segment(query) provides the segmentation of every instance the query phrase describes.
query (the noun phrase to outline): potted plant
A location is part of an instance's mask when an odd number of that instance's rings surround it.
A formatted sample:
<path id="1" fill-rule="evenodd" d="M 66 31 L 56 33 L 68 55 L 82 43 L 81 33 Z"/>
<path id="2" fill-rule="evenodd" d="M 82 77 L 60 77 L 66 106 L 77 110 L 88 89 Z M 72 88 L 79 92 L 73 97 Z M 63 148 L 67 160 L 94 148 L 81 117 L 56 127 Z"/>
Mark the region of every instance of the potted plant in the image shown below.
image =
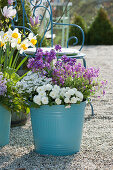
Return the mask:
<path id="1" fill-rule="evenodd" d="M 30 102 L 31 110 L 31 118 L 33 134 L 35 147 L 35 151 L 40 154 L 59 155 L 68 155 L 76 153 L 80 150 L 80 146 L 82 134 L 82 130 L 83 124 L 86 101 L 90 96 L 95 94 L 97 91 L 101 91 L 101 93 L 105 94 L 104 88 L 107 82 L 105 81 L 99 81 L 99 69 L 93 68 L 84 68 L 80 63 L 76 64 L 76 59 L 72 58 L 69 58 L 65 55 L 58 59 L 57 54 L 54 49 L 49 52 L 43 52 L 42 49 L 38 48 L 34 58 L 29 58 L 27 67 L 32 70 L 16 85 L 19 89 L 19 93 L 23 94 L 27 97 Z M 56 51 L 61 50 L 60 44 L 55 46 Z"/>
<path id="2" fill-rule="evenodd" d="M 22 111 L 27 112 L 25 113 L 29 112 L 28 108 L 28 104 L 26 102 L 25 98 L 20 95 L 15 87 L 15 85 L 11 79 L 7 79 L 1 71 L 0 73 L 0 146 L 3 146 L 9 143 L 10 130 L 11 116 L 11 112 L 12 110 L 17 112 L 18 114 Z"/>

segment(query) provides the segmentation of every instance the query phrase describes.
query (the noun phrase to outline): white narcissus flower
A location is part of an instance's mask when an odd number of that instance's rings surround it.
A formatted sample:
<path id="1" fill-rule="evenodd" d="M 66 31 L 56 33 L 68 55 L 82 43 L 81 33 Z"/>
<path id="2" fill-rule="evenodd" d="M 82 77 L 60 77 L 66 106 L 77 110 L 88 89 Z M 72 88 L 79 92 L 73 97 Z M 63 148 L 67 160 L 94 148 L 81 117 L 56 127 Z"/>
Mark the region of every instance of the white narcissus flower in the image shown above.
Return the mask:
<path id="1" fill-rule="evenodd" d="M 13 48 L 17 46 L 17 44 L 20 44 L 21 42 L 21 34 L 19 32 L 18 28 L 16 28 L 12 31 L 11 36 L 11 45 Z"/>
<path id="2" fill-rule="evenodd" d="M 64 101 L 66 103 L 70 103 L 70 99 L 69 98 L 65 98 Z"/>
<path id="3" fill-rule="evenodd" d="M 33 99 L 33 102 L 39 105 L 41 105 L 41 97 L 37 95 L 35 95 Z"/>
<path id="4" fill-rule="evenodd" d="M 42 104 L 48 104 L 49 100 L 48 102 L 48 97 L 42 97 L 41 102 L 42 100 Z"/>
<path id="5" fill-rule="evenodd" d="M 10 42 L 11 41 L 11 37 L 12 31 L 10 28 L 7 32 L 5 32 L 3 36 L 4 42 Z"/>
<path id="6" fill-rule="evenodd" d="M 4 17 L 12 19 L 16 14 L 17 13 L 16 9 L 13 9 L 13 6 L 7 7 L 6 5 L 3 9 L 3 12 L 1 9 L 2 14 Z"/>
<path id="7" fill-rule="evenodd" d="M 71 99 L 71 103 L 77 103 L 77 98 L 76 97 L 72 97 Z"/>
<path id="8" fill-rule="evenodd" d="M 21 44 L 17 45 L 17 49 L 20 50 L 20 54 L 21 54 L 26 50 L 27 50 L 30 45 L 28 39 L 26 39 L 22 41 Z"/>
<path id="9" fill-rule="evenodd" d="M 75 94 L 76 96 L 82 100 L 83 100 L 83 94 L 79 91 L 78 90 Z"/>
<path id="10" fill-rule="evenodd" d="M 19 37 L 21 40 L 21 34 L 19 32 L 18 28 L 15 28 L 12 32 L 11 37 L 18 40 Z"/>
<path id="11" fill-rule="evenodd" d="M 0 35 L 0 47 L 2 47 L 6 44 L 5 43 L 1 37 Z"/>
<path id="12" fill-rule="evenodd" d="M 0 35 L 1 39 L 2 39 L 4 35 L 4 31 L 0 31 Z"/>
<path id="13" fill-rule="evenodd" d="M 61 104 L 61 100 L 58 98 L 56 98 L 55 101 L 57 105 L 60 105 Z"/>
<path id="14" fill-rule="evenodd" d="M 33 47 L 35 47 L 36 43 L 37 43 L 36 36 L 33 35 L 33 33 L 29 33 L 28 38 L 30 42 L 30 45 Z"/>

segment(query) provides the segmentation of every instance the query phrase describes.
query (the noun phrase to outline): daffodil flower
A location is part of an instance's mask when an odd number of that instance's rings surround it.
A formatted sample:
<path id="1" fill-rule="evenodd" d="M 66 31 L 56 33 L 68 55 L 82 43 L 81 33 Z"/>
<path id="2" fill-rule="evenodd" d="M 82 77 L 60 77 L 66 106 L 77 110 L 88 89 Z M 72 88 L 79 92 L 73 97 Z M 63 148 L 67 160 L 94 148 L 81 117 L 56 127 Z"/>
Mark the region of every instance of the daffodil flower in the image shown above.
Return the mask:
<path id="1" fill-rule="evenodd" d="M 21 55 L 25 50 L 27 50 L 30 45 L 29 41 L 27 40 L 29 39 L 26 39 L 22 41 L 21 44 L 17 44 L 17 48 L 20 52 Z"/>
<path id="2" fill-rule="evenodd" d="M 21 34 L 19 32 L 18 28 L 15 28 L 12 32 L 11 36 L 13 37 L 11 38 L 17 39 L 21 38 Z"/>
<path id="3" fill-rule="evenodd" d="M 33 35 L 33 33 L 30 33 L 28 36 L 28 38 L 30 42 L 30 46 L 35 47 L 36 43 L 37 43 L 36 36 Z"/>

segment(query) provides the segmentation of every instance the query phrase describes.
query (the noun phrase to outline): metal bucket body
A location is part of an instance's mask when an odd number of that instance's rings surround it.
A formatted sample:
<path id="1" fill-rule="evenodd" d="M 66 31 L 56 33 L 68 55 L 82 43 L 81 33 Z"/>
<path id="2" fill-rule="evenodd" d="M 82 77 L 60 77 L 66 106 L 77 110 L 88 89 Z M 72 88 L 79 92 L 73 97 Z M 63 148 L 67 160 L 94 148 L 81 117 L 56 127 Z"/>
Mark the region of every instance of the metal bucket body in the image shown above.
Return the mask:
<path id="1" fill-rule="evenodd" d="M 35 151 L 40 154 L 45 155 L 54 155 L 58 156 L 69 155 L 76 153 L 80 150 L 80 145 L 81 141 L 82 133 L 84 118 L 84 114 L 85 110 L 86 102 L 82 102 L 81 104 L 73 104 L 72 103 L 71 108 L 67 108 L 66 109 L 64 105 L 54 105 L 52 106 L 44 105 L 39 108 L 31 108 L 31 118 L 33 135 L 34 139 Z"/>
<path id="2" fill-rule="evenodd" d="M 11 117 L 11 113 L 5 108 L 0 104 L 0 147 L 5 145 L 8 144 L 9 144 L 10 136 L 10 129 Z"/>

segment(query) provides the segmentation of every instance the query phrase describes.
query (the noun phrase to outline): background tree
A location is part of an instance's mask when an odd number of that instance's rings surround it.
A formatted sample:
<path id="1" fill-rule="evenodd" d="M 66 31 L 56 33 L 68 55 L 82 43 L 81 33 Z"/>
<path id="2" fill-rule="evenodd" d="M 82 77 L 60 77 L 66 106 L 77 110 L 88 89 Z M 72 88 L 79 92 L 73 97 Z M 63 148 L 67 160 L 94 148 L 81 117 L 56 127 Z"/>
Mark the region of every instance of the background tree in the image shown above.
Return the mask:
<path id="1" fill-rule="evenodd" d="M 86 35 L 86 29 L 87 31 L 86 24 L 83 18 L 75 13 L 71 23 L 74 24 L 76 24 L 80 26 L 83 30 Z M 69 37 L 74 36 L 76 36 L 78 39 L 78 44 L 82 44 L 82 38 L 83 40 L 82 34 L 79 28 L 75 28 L 74 26 L 71 26 L 69 32 Z M 70 40 L 69 46 L 70 45 L 74 45 L 72 44 L 76 41 L 74 39 Z"/>
<path id="2" fill-rule="evenodd" d="M 109 19 L 106 11 L 102 8 L 100 8 L 98 12 L 98 15 L 97 16 L 91 25 L 88 31 L 87 36 L 87 44 L 90 45 L 109 45 L 113 44 L 113 28 L 112 24 Z"/>

